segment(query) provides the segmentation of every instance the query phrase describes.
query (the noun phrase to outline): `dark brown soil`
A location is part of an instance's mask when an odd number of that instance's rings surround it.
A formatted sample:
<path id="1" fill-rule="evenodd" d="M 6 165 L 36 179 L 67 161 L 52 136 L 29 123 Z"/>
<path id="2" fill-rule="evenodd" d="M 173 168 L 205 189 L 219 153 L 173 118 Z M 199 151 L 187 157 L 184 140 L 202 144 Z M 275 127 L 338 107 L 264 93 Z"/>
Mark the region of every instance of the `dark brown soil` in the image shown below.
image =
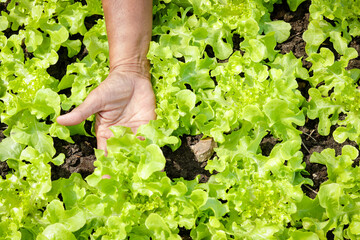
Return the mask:
<path id="1" fill-rule="evenodd" d="M 0 175 L 4 180 L 6 177 L 6 175 L 10 170 L 6 162 L 1 162 L 0 160 Z M 2 123 L 0 123 L 0 143 L 5 137 L 3 133 L 4 130 L 6 130 L 6 125 Z"/>
<path id="2" fill-rule="evenodd" d="M 0 174 L 3 179 L 6 179 L 6 176 L 10 170 L 6 162 L 0 162 Z"/>
<path id="3" fill-rule="evenodd" d="M 0 122 L 0 143 L 5 137 L 3 131 L 7 129 L 7 128 L 6 124 L 4 124 Z"/>
<path id="4" fill-rule="evenodd" d="M 260 144 L 261 151 L 264 156 L 269 156 L 272 150 L 275 146 L 277 144 L 281 142 L 279 139 L 277 139 L 274 137 L 269 133 L 269 134 L 265 136 L 262 140 Z"/>
<path id="5" fill-rule="evenodd" d="M 10 0 L 5 1 L 7 2 L 0 2 L 0 14 L 1 12 L 1 11 L 8 12 L 6 8 L 7 8 L 8 4 L 12 1 Z"/>
<path id="6" fill-rule="evenodd" d="M 52 164 L 52 181 L 61 178 L 68 178 L 74 172 L 80 173 L 84 178 L 92 173 L 94 170 L 93 164 L 96 159 L 94 153 L 94 148 L 96 148 L 96 140 L 94 137 L 78 136 L 73 136 L 74 144 L 69 143 L 60 139 L 54 138 L 54 145 L 57 150 L 57 154 L 64 153 L 66 157 L 64 164 L 57 166 Z M 181 138 L 183 143 L 180 148 L 173 152 L 169 147 L 164 147 L 162 148 L 166 161 L 165 171 L 171 179 L 182 177 L 187 180 L 192 180 L 198 175 L 200 175 L 199 182 L 206 182 L 210 176 L 210 173 L 204 169 L 206 162 L 200 163 L 195 160 L 195 156 L 190 147 L 196 143 L 201 139 L 201 135 L 197 136 L 186 136 Z"/>
<path id="7" fill-rule="evenodd" d="M 309 162 L 312 152 L 320 152 L 327 148 L 334 148 L 337 154 L 341 154 L 341 150 L 344 145 L 349 144 L 359 149 L 359 146 L 354 142 L 348 140 L 341 144 L 334 141 L 332 134 L 336 127 L 332 126 L 330 136 L 322 136 L 318 134 L 317 129 L 318 120 L 307 120 L 305 126 L 300 127 L 302 142 L 301 150 L 304 156 L 304 161 L 306 164 L 306 171 L 310 174 L 306 176 L 314 182 L 313 186 L 303 185 L 303 190 L 307 196 L 314 198 L 318 192 L 320 184 L 327 180 L 327 171 L 326 166 Z M 94 149 L 96 146 L 96 139 L 93 137 L 79 136 L 73 136 L 74 145 L 55 138 L 54 145 L 57 151 L 57 154 L 64 153 L 66 157 L 64 164 L 57 166 L 52 165 L 52 179 L 67 178 L 74 172 L 80 173 L 84 178 L 92 173 L 94 169 L 93 163 L 95 160 Z M 305 50 L 305 43 L 302 39 L 302 35 L 307 28 L 309 21 L 309 13 L 308 9 L 311 2 L 307 1 L 299 5 L 297 12 L 291 12 L 286 4 L 274 4 L 274 10 L 271 14 L 271 20 L 283 20 L 287 22 L 291 25 L 291 34 L 288 40 L 276 46 L 276 48 L 282 55 L 292 51 L 297 58 L 301 58 L 304 67 L 310 69 L 311 63 L 305 60 L 307 57 Z M 183 178 L 189 180 L 193 179 L 200 174 L 200 182 L 206 182 L 210 176 L 210 173 L 204 169 L 206 162 L 198 163 L 190 147 L 199 141 L 202 136 L 198 136 L 185 136 L 181 137 L 182 144 L 179 149 L 173 152 L 167 147 L 162 148 L 166 161 L 165 171 L 170 178 Z M 86 49 L 83 45 L 79 54 L 71 58 L 67 57 L 67 49 L 63 47 L 59 51 L 59 61 L 54 65 L 48 69 L 48 73 L 52 76 L 60 80 L 66 73 L 66 67 L 77 59 L 81 59 L 87 55 Z M 264 155 L 268 156 L 273 148 L 280 141 L 269 134 L 262 141 L 260 145 L 261 150 Z M 307 81 L 301 79 L 297 79 L 300 90 L 305 99 L 308 99 L 308 90 L 310 86 Z M 356 37 L 350 42 L 349 46 L 355 48 L 360 55 L 360 37 Z M 10 170 L 5 162 L 0 162 L 0 174 L 3 179 L 6 175 Z M 233 41 L 234 51 L 241 51 L 239 45 L 242 40 L 238 35 L 234 34 Z M 349 61 L 348 69 L 356 68 L 360 68 L 360 57 Z M 91 28 L 100 17 L 86 18 L 86 25 L 87 29 Z M 181 229 L 180 233 L 183 239 L 192 239 L 189 237 L 189 230 Z M 214 53 L 211 46 L 207 46 L 205 51 L 210 57 L 214 57 Z M 0 123 L 0 142 L 4 137 L 2 133 L 6 126 Z M 7 3 L 0 3 L 0 11 L 6 11 Z M 24 47 L 24 52 L 27 58 L 31 58 L 32 56 Z M 354 166 L 359 164 L 360 156 L 354 162 Z M 4 32 L 8 34 L 14 33 L 9 29 Z M 82 39 L 82 36 L 72 36 L 72 38 L 78 38 Z M 220 62 L 226 62 L 226 60 L 217 60 Z M 331 47 L 327 41 L 324 45 L 328 44 L 331 49 Z"/>
<path id="8" fill-rule="evenodd" d="M 69 178 L 71 174 L 75 172 L 81 174 L 84 178 L 92 173 L 95 169 L 93 164 L 96 159 L 94 152 L 94 148 L 96 148 L 96 140 L 94 137 L 90 137 L 75 135 L 77 136 L 71 136 L 75 143 L 73 144 L 67 142 L 56 138 L 54 138 L 54 146 L 57 150 L 57 154 L 61 153 L 65 154 L 66 158 L 63 164 L 59 166 L 52 165 L 51 175 L 52 180 L 56 180 L 60 178 Z"/>
<path id="9" fill-rule="evenodd" d="M 192 237 L 191 239 L 190 234 L 191 230 L 188 230 L 184 228 L 179 228 L 179 234 L 182 238 L 184 240 L 192 240 Z"/>
<path id="10" fill-rule="evenodd" d="M 286 54 L 292 51 L 297 58 L 302 58 L 302 63 L 305 68 L 310 69 L 311 63 L 305 60 L 307 57 L 305 50 L 305 42 L 302 38 L 302 34 L 306 31 L 309 23 L 309 7 L 312 1 L 306 1 L 301 4 L 295 12 L 291 12 L 285 0 L 283 4 L 274 4 L 274 10 L 271 14 L 271 20 L 282 20 L 289 23 L 291 27 L 290 37 L 284 42 L 277 45 L 275 49 L 280 51 L 281 54 Z"/>
<path id="11" fill-rule="evenodd" d="M 54 139 L 55 148 L 57 149 L 57 154 L 64 153 L 66 157 L 64 164 L 60 166 L 53 166 L 52 171 L 52 178 L 57 179 L 61 177 L 67 178 L 74 172 L 81 173 L 84 177 L 90 174 L 94 169 L 93 163 L 95 158 L 93 149 L 96 147 L 96 139 L 83 136 L 74 136 L 75 144 L 70 144 L 64 141 L 58 139 Z M 277 45 L 276 49 L 283 54 L 292 51 L 296 57 L 302 58 L 303 64 L 308 70 L 312 64 L 306 61 L 305 43 L 302 39 L 302 34 L 307 28 L 309 20 L 309 13 L 308 9 L 311 2 L 307 1 L 299 5 L 297 12 L 291 12 L 286 4 L 274 4 L 274 10 L 271 14 L 271 20 L 283 20 L 291 24 L 291 34 L 288 40 L 282 43 Z M 162 148 L 167 161 L 165 170 L 170 178 L 177 178 L 182 177 L 189 180 L 194 178 L 200 174 L 200 182 L 206 182 L 211 174 L 204 169 L 206 162 L 200 163 L 195 160 L 194 154 L 189 147 L 200 140 L 200 136 L 183 136 L 181 139 L 183 143 L 179 149 L 173 152 L 167 147 Z M 312 152 L 317 151 L 319 152 L 327 147 L 335 147 L 338 153 L 341 149 L 341 145 L 337 144 L 330 135 L 326 137 L 318 135 L 313 121 L 308 121 L 306 125 L 300 129 L 304 132 L 302 136 L 303 140 L 302 152 L 304 153 L 304 160 L 308 165 L 307 169 L 310 174 L 310 177 L 315 183 L 312 190 L 317 191 L 320 183 L 326 180 L 326 167 L 308 163 Z M 59 49 L 59 61 L 48 69 L 49 74 L 60 80 L 66 73 L 66 66 L 78 59 L 85 57 L 87 53 L 86 49 L 83 45 L 79 54 L 71 58 L 67 57 L 67 49 L 63 47 Z M 263 155 L 269 155 L 272 149 L 280 141 L 268 134 L 262 141 L 260 145 Z M 310 86 L 307 81 L 298 79 L 299 89 L 307 100 L 308 97 L 307 92 Z M 233 39 L 234 51 L 240 51 L 240 42 L 243 40 L 235 33 Z M 101 16 L 96 16 L 86 19 L 86 27 L 90 29 Z M 355 38 L 349 45 L 360 52 L 360 38 Z M 0 168 L 0 174 L 4 177 L 9 169 L 5 163 L 1 163 Z M 359 60 L 357 59 L 349 63 L 349 67 L 358 67 Z M 206 49 L 206 51 L 210 57 L 214 57 L 213 51 L 209 45 Z M 0 3 L 0 10 L 6 10 L 7 3 Z M 81 35 L 78 34 L 70 37 L 83 39 Z M 311 190 L 303 189 L 309 196 Z M 31 55 L 25 51 L 27 56 L 31 58 Z"/>
<path id="12" fill-rule="evenodd" d="M 336 156 L 341 155 L 342 148 L 346 145 L 350 145 L 356 147 L 359 151 L 359 146 L 353 141 L 347 140 L 341 144 L 336 142 L 333 137 L 333 133 L 338 126 L 332 126 L 329 136 L 323 136 L 319 134 L 317 130 L 318 126 L 318 120 L 313 120 L 307 119 L 306 124 L 298 129 L 303 132 L 301 135 L 302 141 L 302 145 L 301 150 L 304 156 L 304 160 L 306 164 L 306 171 L 310 174 L 307 176 L 303 176 L 309 178 L 314 182 L 314 186 L 303 186 L 303 191 L 310 197 L 314 199 L 319 189 L 320 184 L 327 180 L 327 169 L 325 165 L 314 163 L 310 163 L 310 157 L 313 152 L 320 152 L 327 148 L 331 148 L 335 150 Z M 359 155 L 354 161 L 353 166 L 357 165 L 360 159 Z"/>
<path id="13" fill-rule="evenodd" d="M 307 119 L 306 124 L 298 128 L 302 132 L 301 136 L 302 140 L 301 152 L 303 153 L 303 159 L 306 164 L 305 170 L 310 174 L 303 176 L 312 180 L 314 184 L 313 186 L 305 185 L 302 188 L 305 194 L 311 198 L 315 198 L 321 184 L 327 180 L 327 169 L 325 165 L 314 163 L 310 163 L 310 159 L 311 155 L 315 152 L 322 152 L 324 149 L 331 148 L 335 150 L 336 156 L 340 155 L 342 150 L 343 146 L 348 145 L 355 146 L 359 151 L 359 146 L 353 141 L 347 140 L 343 143 L 337 143 L 332 136 L 337 126 L 332 126 L 329 136 L 323 136 L 319 134 L 317 130 L 318 126 L 318 120 L 313 120 Z M 260 147 L 264 156 L 269 156 L 274 146 L 280 142 L 279 139 L 274 138 L 272 135 L 268 134 L 269 135 L 265 136 L 260 144 Z M 354 160 L 353 167 L 359 166 L 360 159 L 360 155 Z"/>
<path id="14" fill-rule="evenodd" d="M 350 42 L 349 47 L 355 48 L 356 49 L 358 53 L 358 57 L 354 59 L 350 60 L 347 68 L 348 70 L 353 69 L 355 68 L 360 69 L 360 37 L 356 37 Z"/>
<path id="15" fill-rule="evenodd" d="M 56 64 L 50 66 L 47 70 L 48 74 L 53 77 L 59 80 L 61 80 L 66 73 L 67 69 L 67 66 L 77 61 L 75 60 L 77 59 L 82 60 L 88 53 L 86 47 L 82 44 L 80 52 L 76 55 L 70 58 L 68 56 L 68 51 L 66 47 L 60 47 L 59 51 L 57 52 L 59 56 L 59 58 Z M 81 36 L 80 33 L 79 36 Z"/>
<path id="16" fill-rule="evenodd" d="M 201 135 L 196 136 L 187 136 L 181 137 L 182 144 L 177 150 L 173 152 L 170 148 L 166 146 L 162 148 L 166 161 L 165 171 L 168 177 L 172 179 L 181 177 L 187 180 L 192 180 L 198 175 L 200 175 L 199 182 L 207 182 L 208 178 L 210 177 L 210 173 L 206 170 L 204 168 L 207 162 L 203 162 L 201 163 L 196 161 L 196 157 L 190 147 L 195 144 L 201 139 Z"/>
<path id="17" fill-rule="evenodd" d="M 103 16 L 101 15 L 91 15 L 93 16 L 89 16 L 85 18 L 84 22 L 85 26 L 87 29 L 88 30 L 90 29 L 96 24 L 97 20 L 102 19 L 103 19 Z"/>

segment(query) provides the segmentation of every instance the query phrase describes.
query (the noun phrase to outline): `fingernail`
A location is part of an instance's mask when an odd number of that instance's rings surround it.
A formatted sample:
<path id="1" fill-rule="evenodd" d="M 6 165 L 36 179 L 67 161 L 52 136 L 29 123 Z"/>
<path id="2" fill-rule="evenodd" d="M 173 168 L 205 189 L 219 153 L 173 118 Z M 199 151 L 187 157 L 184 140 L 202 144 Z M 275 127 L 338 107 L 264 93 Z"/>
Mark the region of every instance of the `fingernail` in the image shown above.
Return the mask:
<path id="1" fill-rule="evenodd" d="M 103 179 L 111 179 L 111 176 L 106 174 L 101 177 Z"/>

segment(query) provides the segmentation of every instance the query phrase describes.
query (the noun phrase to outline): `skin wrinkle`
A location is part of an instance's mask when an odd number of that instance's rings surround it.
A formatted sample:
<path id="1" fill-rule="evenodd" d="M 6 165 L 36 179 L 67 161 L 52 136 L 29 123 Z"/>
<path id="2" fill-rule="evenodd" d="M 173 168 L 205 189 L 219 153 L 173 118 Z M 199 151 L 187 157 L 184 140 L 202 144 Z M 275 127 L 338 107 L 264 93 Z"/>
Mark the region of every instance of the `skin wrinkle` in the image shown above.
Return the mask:
<path id="1" fill-rule="evenodd" d="M 145 63 L 138 64 L 140 63 L 129 63 L 123 64 L 124 63 L 120 63 L 109 68 L 111 69 L 110 71 L 111 73 L 113 69 L 118 69 L 124 72 L 134 73 L 138 74 L 143 77 L 147 79 L 144 80 L 149 80 L 150 76 L 150 64 L 149 64 L 147 59 L 146 58 Z M 145 60 L 139 59 L 139 62 L 140 62 Z"/>

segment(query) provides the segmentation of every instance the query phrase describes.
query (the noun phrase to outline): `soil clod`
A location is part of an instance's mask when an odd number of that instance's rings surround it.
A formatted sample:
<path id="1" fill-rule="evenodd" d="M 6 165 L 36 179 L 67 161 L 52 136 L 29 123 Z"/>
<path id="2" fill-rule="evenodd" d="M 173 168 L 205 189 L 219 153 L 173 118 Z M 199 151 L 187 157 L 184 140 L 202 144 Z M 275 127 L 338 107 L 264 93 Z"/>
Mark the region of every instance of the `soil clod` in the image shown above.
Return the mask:
<path id="1" fill-rule="evenodd" d="M 179 178 L 181 177 L 187 180 L 193 180 L 197 175 L 201 175 L 200 176 L 199 182 L 207 182 L 211 174 L 203 168 L 206 166 L 207 161 L 199 162 L 197 158 L 192 149 L 192 147 L 200 142 L 202 135 L 195 136 L 185 136 L 181 137 L 182 144 L 177 150 L 173 152 L 170 148 L 166 146 L 162 148 L 166 161 L 165 171 L 168 177 L 173 178 Z"/>

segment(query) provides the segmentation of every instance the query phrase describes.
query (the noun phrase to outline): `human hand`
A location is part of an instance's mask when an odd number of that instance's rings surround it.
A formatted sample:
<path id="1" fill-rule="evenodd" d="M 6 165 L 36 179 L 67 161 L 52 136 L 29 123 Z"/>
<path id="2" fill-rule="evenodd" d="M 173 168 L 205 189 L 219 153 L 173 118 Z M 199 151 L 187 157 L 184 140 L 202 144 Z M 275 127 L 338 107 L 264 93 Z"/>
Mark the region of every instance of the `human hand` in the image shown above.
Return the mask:
<path id="1" fill-rule="evenodd" d="M 127 72 L 115 68 L 110 73 L 106 79 L 95 89 L 87 97 L 84 102 L 70 112 L 57 118 L 57 122 L 62 125 L 69 126 L 79 124 L 93 114 L 96 114 L 95 130 L 97 141 L 97 148 L 106 151 L 106 140 L 113 135 L 109 127 L 119 125 L 131 128 L 135 135 L 138 126 L 145 124 L 156 118 L 155 109 L 155 98 L 150 79 L 147 75 L 141 74 L 134 72 Z"/>

